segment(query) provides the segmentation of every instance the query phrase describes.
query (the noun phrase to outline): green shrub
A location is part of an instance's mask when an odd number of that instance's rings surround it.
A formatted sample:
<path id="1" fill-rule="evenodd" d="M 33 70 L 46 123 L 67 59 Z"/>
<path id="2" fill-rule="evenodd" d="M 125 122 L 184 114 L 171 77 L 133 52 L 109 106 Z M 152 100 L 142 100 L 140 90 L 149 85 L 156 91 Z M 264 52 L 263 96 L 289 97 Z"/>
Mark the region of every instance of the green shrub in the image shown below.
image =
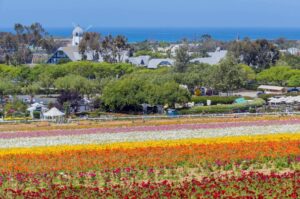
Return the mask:
<path id="1" fill-rule="evenodd" d="M 38 111 L 34 111 L 33 114 L 33 118 L 36 119 L 40 119 L 40 112 Z"/>
<path id="2" fill-rule="evenodd" d="M 138 51 L 133 55 L 138 56 L 143 56 L 148 55 L 153 58 L 167 58 L 167 56 L 161 53 L 157 52 L 150 51 L 144 50 L 140 50 L 142 51 Z"/>
<path id="3" fill-rule="evenodd" d="M 238 111 L 247 111 L 251 108 L 256 107 L 261 107 L 266 102 L 262 99 L 258 98 L 250 102 L 239 104 L 233 104 L 225 105 L 227 104 L 220 105 L 206 106 L 202 106 L 194 107 L 190 109 L 182 110 L 181 109 L 180 114 L 206 114 L 225 113 L 230 113 Z"/>
<path id="4" fill-rule="evenodd" d="M 93 118 L 97 118 L 101 116 L 102 113 L 98 110 L 94 110 L 96 111 L 89 112 L 88 116 L 89 114 L 89 117 Z"/>
<path id="5" fill-rule="evenodd" d="M 192 102 L 198 103 L 202 103 L 206 105 L 207 105 L 207 100 L 211 100 L 211 105 L 224 104 L 233 104 L 236 99 L 241 98 L 238 96 L 193 96 L 192 98 Z M 251 98 L 247 98 L 245 99 L 249 99 Z"/>
<path id="6" fill-rule="evenodd" d="M 279 96 L 278 95 L 270 94 L 263 94 L 259 95 L 259 97 L 260 98 L 266 101 L 270 98 L 275 96 Z"/>
<path id="7" fill-rule="evenodd" d="M 14 112 L 13 114 L 12 112 L 12 117 L 19 117 L 19 118 L 27 116 L 24 114 L 26 113 L 20 112 Z"/>

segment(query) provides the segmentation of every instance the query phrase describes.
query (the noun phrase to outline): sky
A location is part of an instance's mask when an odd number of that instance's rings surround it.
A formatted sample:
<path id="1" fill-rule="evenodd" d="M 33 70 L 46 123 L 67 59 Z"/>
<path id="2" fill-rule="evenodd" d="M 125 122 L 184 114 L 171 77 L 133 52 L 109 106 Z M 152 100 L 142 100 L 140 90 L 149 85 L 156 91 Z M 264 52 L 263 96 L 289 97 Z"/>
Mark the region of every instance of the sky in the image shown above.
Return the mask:
<path id="1" fill-rule="evenodd" d="M 11 27 L 16 23 L 29 24 L 36 22 L 40 22 L 45 27 L 68 27 L 75 23 L 85 26 L 91 25 L 95 27 L 295 27 L 300 28 L 300 0 L 0 0 L 0 27 L 6 28 Z"/>

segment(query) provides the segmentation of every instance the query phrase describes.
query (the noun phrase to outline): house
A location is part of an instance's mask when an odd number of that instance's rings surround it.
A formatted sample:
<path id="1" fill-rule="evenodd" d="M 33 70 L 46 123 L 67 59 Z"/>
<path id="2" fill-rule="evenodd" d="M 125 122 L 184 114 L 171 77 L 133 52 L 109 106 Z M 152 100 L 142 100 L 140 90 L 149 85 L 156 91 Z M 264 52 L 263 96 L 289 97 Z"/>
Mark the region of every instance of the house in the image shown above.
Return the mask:
<path id="1" fill-rule="evenodd" d="M 71 62 L 79 61 L 83 59 L 83 55 L 79 52 L 78 46 L 68 46 L 66 47 L 61 47 L 48 59 L 47 63 L 50 64 L 55 64 L 59 63 L 63 61 L 73 61 Z M 86 56 L 86 60 L 91 61 L 96 61 L 101 62 L 104 60 L 99 52 L 97 56 L 97 52 L 93 51 L 88 51 L 86 52 L 85 52 L 84 56 Z"/>
<path id="2" fill-rule="evenodd" d="M 220 63 L 220 61 L 226 57 L 228 51 L 224 50 L 218 50 L 214 52 L 210 52 L 208 53 L 209 57 L 200 58 L 196 58 L 190 61 L 193 63 L 202 63 L 206 64 L 215 65 L 219 63 Z"/>
<path id="3" fill-rule="evenodd" d="M 292 55 L 299 55 L 300 53 L 300 49 L 296 48 L 290 48 L 286 50 Z"/>
<path id="4" fill-rule="evenodd" d="M 281 54 L 282 53 L 293 55 L 298 56 L 300 55 L 300 49 L 296 48 L 287 48 L 289 49 L 280 50 Z"/>
<path id="5" fill-rule="evenodd" d="M 89 50 L 87 51 L 83 54 L 79 52 L 79 45 L 81 40 L 82 40 L 84 33 L 83 29 L 79 26 L 76 26 L 72 33 L 72 40 L 71 45 L 66 45 L 68 46 L 61 47 L 48 59 L 46 63 L 51 64 L 56 64 L 67 61 L 73 61 L 71 62 L 79 61 L 83 60 L 83 58 L 88 61 L 103 62 L 104 60 L 104 56 L 113 54 L 111 53 L 113 52 L 107 52 L 102 54 L 93 50 Z M 118 53 L 117 60 L 119 62 L 125 62 L 128 60 L 129 56 L 128 57 L 129 52 L 125 50 L 123 51 Z"/>
<path id="6" fill-rule="evenodd" d="M 104 61 L 100 53 L 95 51 L 88 51 L 83 55 L 79 52 L 79 44 L 83 37 L 84 32 L 82 28 L 80 26 L 76 26 L 73 31 L 72 34 L 73 35 L 72 40 L 72 45 L 61 47 L 48 59 L 47 63 L 50 64 L 57 64 L 64 61 L 78 61 L 83 60 L 83 56 L 87 57 L 86 58 L 86 60 L 91 61 L 96 61 L 100 62 Z"/>
<path id="7" fill-rule="evenodd" d="M 26 110 L 29 111 L 31 118 L 35 119 L 34 118 L 34 112 L 40 112 L 40 114 L 42 114 L 48 111 L 49 109 L 43 104 L 37 103 L 33 103 L 35 104 L 31 104 L 31 106 Z"/>
<path id="8" fill-rule="evenodd" d="M 174 64 L 174 60 L 170 59 L 155 59 L 157 58 L 151 59 L 151 57 L 147 55 L 146 56 L 132 57 L 128 58 L 128 62 L 137 66 L 148 67 L 146 68 L 152 69 L 156 69 L 160 67 L 167 66 L 173 66 Z"/>
<path id="9" fill-rule="evenodd" d="M 149 62 L 151 58 L 150 56 L 146 55 L 147 56 L 132 57 L 128 58 L 128 62 L 137 66 L 148 66 Z"/>
<path id="10" fill-rule="evenodd" d="M 168 66 L 169 67 L 174 65 L 174 60 L 170 59 L 151 59 L 148 64 L 147 68 L 152 69 L 156 69 L 160 67 Z"/>
<path id="11" fill-rule="evenodd" d="M 287 93 L 287 89 L 285 87 L 273 86 L 266 85 L 262 85 L 258 87 L 258 89 L 264 91 L 265 94 L 283 94 Z"/>

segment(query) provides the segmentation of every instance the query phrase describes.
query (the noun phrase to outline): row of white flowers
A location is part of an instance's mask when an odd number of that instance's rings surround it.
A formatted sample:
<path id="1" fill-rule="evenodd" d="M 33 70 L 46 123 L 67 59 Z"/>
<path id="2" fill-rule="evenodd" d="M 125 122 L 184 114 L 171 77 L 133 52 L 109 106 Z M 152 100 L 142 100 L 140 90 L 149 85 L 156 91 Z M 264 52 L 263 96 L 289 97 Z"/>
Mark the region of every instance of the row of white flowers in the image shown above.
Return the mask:
<path id="1" fill-rule="evenodd" d="M 186 130 L 159 131 L 141 132 L 112 133 L 98 134 L 92 134 L 69 136 L 38 137 L 26 138 L 0 139 L 0 148 L 10 148 L 25 147 L 44 146 L 67 145 L 92 144 L 100 144 L 109 143 L 128 142 L 158 140 L 173 140 L 195 138 L 210 138 L 215 137 L 238 136 L 242 136 L 261 135 L 266 134 L 289 133 L 300 133 L 300 125 L 296 125 L 284 125 L 262 126 L 251 126 L 230 128 L 216 129 L 208 129 Z"/>

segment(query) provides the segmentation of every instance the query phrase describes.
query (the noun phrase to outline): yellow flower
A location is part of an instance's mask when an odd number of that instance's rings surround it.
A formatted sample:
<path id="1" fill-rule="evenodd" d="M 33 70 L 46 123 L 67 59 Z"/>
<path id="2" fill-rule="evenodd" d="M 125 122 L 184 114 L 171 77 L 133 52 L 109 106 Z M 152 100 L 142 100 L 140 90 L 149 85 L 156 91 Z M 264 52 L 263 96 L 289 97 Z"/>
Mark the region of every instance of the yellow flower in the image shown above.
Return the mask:
<path id="1" fill-rule="evenodd" d="M 101 144 L 78 145 L 70 146 L 58 146 L 42 147 L 22 148 L 4 149 L 0 149 L 0 156 L 3 156 L 13 154 L 43 154 L 62 153 L 65 151 L 95 150 L 120 149 L 132 149 L 136 148 L 159 147 L 167 147 L 184 145 L 201 144 L 208 144 L 206 145 L 213 144 L 231 143 L 250 142 L 261 142 L 278 141 L 289 140 L 291 141 L 296 140 L 300 140 L 300 133 L 291 134 L 290 132 L 285 134 L 260 135 L 250 136 L 245 136 L 213 138 L 190 139 L 178 140 L 153 141 L 137 142 L 125 142 L 121 143 Z"/>

